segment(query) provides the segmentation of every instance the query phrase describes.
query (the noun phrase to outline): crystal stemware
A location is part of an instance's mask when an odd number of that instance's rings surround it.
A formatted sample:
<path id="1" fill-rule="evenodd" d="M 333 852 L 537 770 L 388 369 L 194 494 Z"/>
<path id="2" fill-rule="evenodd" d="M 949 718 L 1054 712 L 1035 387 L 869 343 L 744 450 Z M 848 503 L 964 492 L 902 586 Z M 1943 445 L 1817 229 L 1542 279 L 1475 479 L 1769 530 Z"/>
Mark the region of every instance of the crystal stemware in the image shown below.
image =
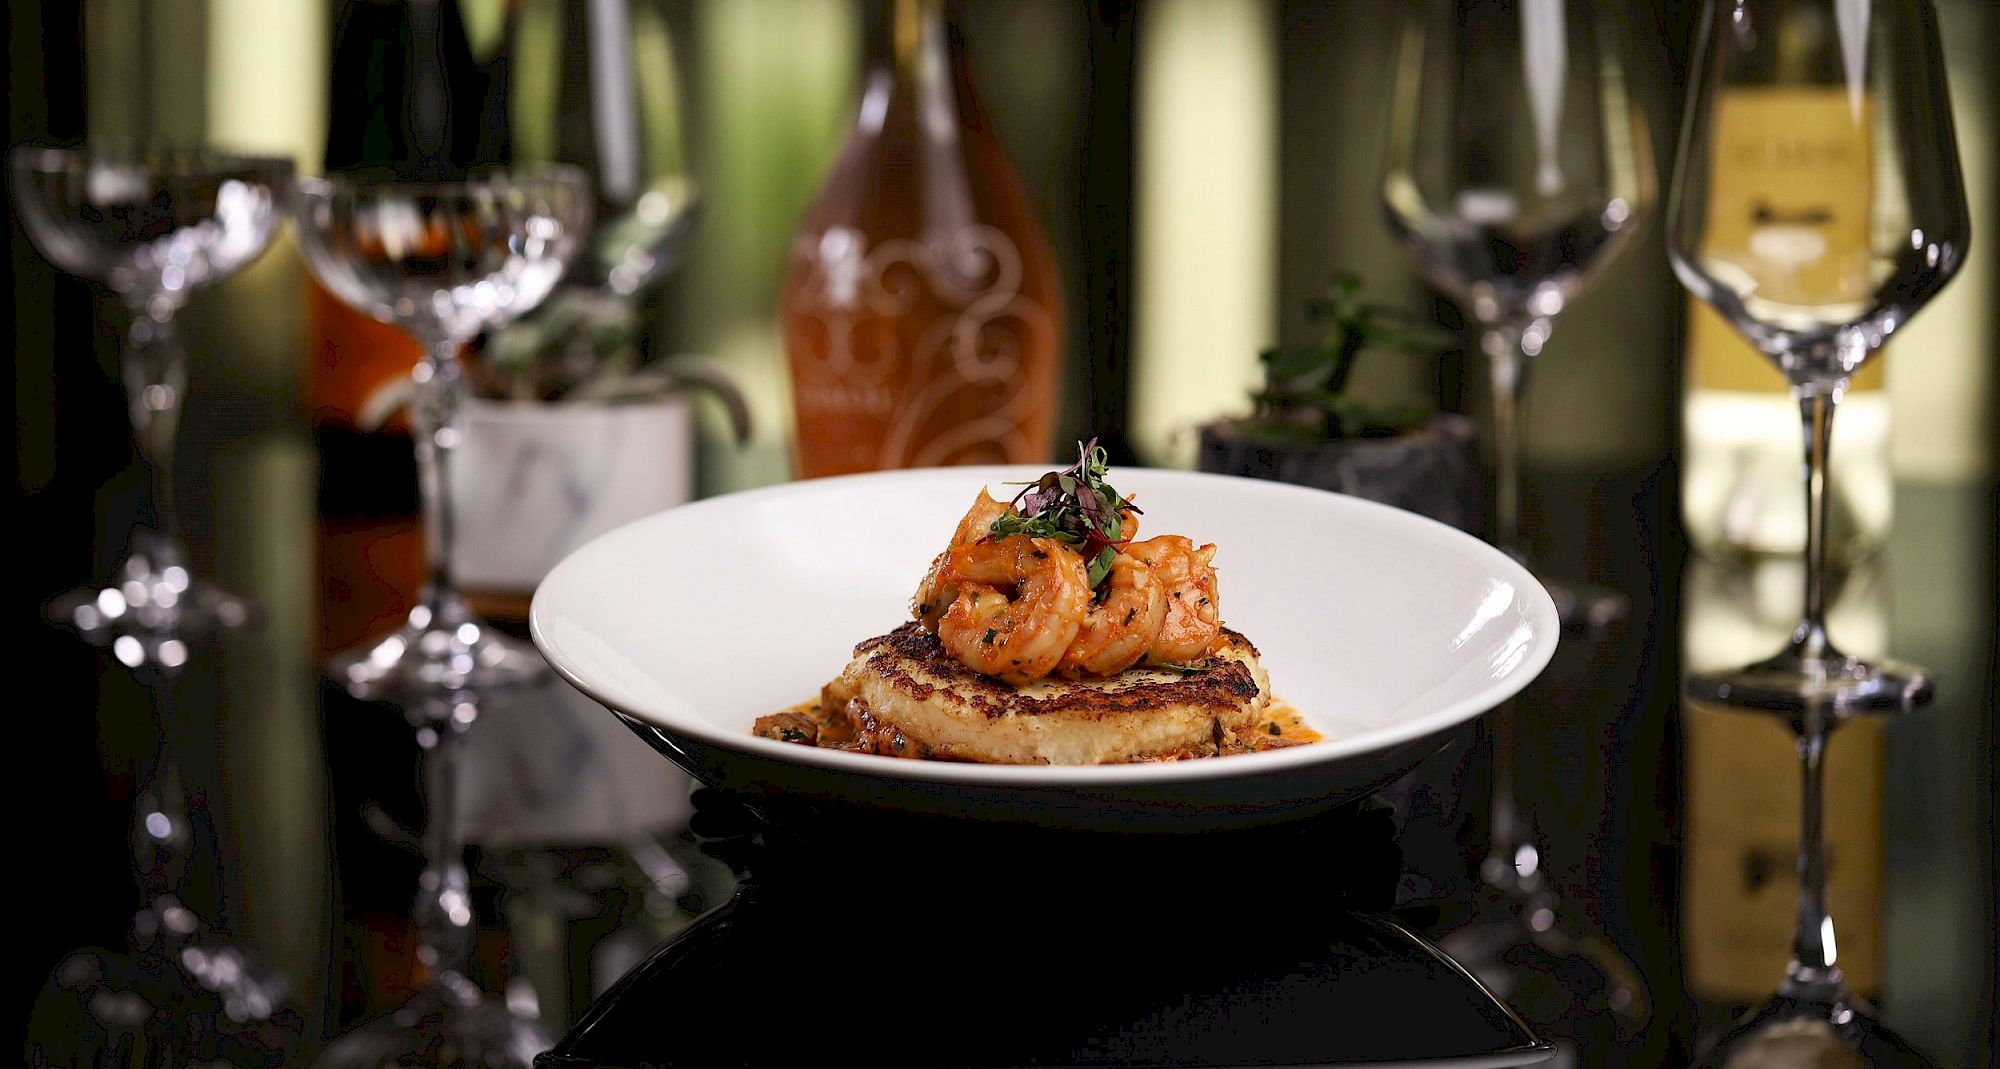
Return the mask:
<path id="1" fill-rule="evenodd" d="M 1399 49 L 1382 198 L 1391 227 L 1405 240 L 1427 280 L 1454 298 L 1477 323 L 1492 379 L 1495 465 L 1495 542 L 1517 559 L 1528 560 L 1520 520 L 1520 415 L 1529 365 L 1550 337 L 1553 322 L 1638 231 L 1654 193 L 1647 123 L 1627 93 L 1617 25 L 1589 0 L 1433 0 L 1414 8 Z M 1529 822 L 1515 802 L 1515 737 L 1511 705 L 1489 718 L 1493 768 L 1491 839 L 1480 874 L 1484 892 L 1471 919 L 1441 939 L 1444 946 L 1499 991 L 1546 992 L 1540 1024 L 1562 1029 L 1580 1013 L 1628 1033 L 1651 1014 L 1645 984 L 1624 954 L 1600 935 L 1566 930 Z M 1625 615 L 1624 595 L 1582 584 L 1545 580 L 1566 626 L 1605 627 Z"/>
<path id="2" fill-rule="evenodd" d="M 1767 1064 L 1774 1049 L 1812 1057 L 1816 1064 L 1927 1065 L 1845 987 L 1828 907 L 1821 766 L 1830 733 L 1842 720 L 1857 713 L 1906 711 L 1930 700 L 1933 684 L 1920 668 L 1850 656 L 1831 643 L 1826 626 L 1828 447 L 1833 414 L 1855 371 L 1950 280 L 1966 257 L 1970 226 L 1933 6 L 1924 0 L 1711 0 L 1703 8 L 1670 208 L 1669 249 L 1675 271 L 1690 292 L 1709 303 L 1774 363 L 1790 382 L 1802 416 L 1807 525 L 1804 608 L 1789 645 L 1774 657 L 1746 668 L 1692 675 L 1684 688 L 1692 700 L 1782 715 L 1796 735 L 1803 785 L 1798 904 L 1791 962 L 1775 996 L 1719 1037 L 1702 1064 L 1723 1068 Z M 1819 179 L 1802 205 L 1779 205 L 1745 191 L 1731 176 L 1762 158 L 1812 153 Z"/>
<path id="3" fill-rule="evenodd" d="M 1843 653 L 1826 634 L 1824 595 L 1828 522 L 1827 461 L 1832 418 L 1853 374 L 1952 278 L 1964 260 L 1971 233 L 1933 7 L 1926 0 L 1711 0 L 1704 9 L 1670 206 L 1669 249 L 1674 270 L 1689 291 L 1715 308 L 1786 375 L 1802 414 L 1807 527 L 1805 596 L 1800 622 L 1787 648 L 1768 660 L 1736 670 L 1696 674 L 1686 684 L 1690 696 L 1721 705 L 1793 714 L 1812 708 L 1899 710 L 1928 701 L 1933 685 L 1921 669 L 1885 661 L 1872 663 Z M 1767 154 L 1815 152 L 1822 179 L 1797 211 L 1738 188 L 1741 162 Z"/>
<path id="4" fill-rule="evenodd" d="M 514 1013 L 506 1002 L 480 991 L 468 974 L 477 929 L 459 807 L 464 789 L 458 769 L 465 735 L 478 718 L 480 695 L 472 690 L 433 690 L 404 708 L 426 755 L 425 786 L 427 808 L 423 847 L 425 862 L 413 911 L 419 943 L 417 957 L 426 977 L 421 989 L 403 1006 L 330 1042 L 316 1063 L 319 1069 L 382 1069 L 418 1065 L 446 1069 L 526 1069 L 552 1042 L 537 1024 Z"/>
<path id="5" fill-rule="evenodd" d="M 76 148 L 19 145 L 10 154 L 13 199 L 29 239 L 58 269 L 108 286 L 133 315 L 120 360 L 137 451 L 151 473 L 150 518 L 135 529 L 112 579 L 59 596 L 48 606 L 51 618 L 99 642 L 129 631 L 170 631 L 183 636 L 240 626 L 249 617 L 247 603 L 194 573 L 177 529 L 173 471 L 176 435 L 187 386 L 187 354 L 174 329 L 174 317 L 192 295 L 238 272 L 260 256 L 283 220 L 281 199 L 292 169 L 288 160 L 230 154 L 208 148 L 138 151 L 96 144 Z"/>
<path id="6" fill-rule="evenodd" d="M 1550 338 L 1554 321 L 1638 231 L 1653 198 L 1653 164 L 1645 119 L 1627 94 L 1615 23 L 1590 0 L 1434 0 L 1417 8 L 1408 22 L 1397 65 L 1382 197 L 1389 223 L 1412 250 L 1420 272 L 1476 320 L 1490 371 L 1493 397 L 1496 543 L 1527 563 L 1520 522 L 1521 416 L 1529 366 Z M 1605 626 L 1625 615 L 1624 595 L 1579 583 L 1545 580 L 1567 625 Z"/>
<path id="7" fill-rule="evenodd" d="M 73 951 L 57 966 L 37 1000 L 29 1021 L 28 1063 L 33 1066 L 268 1064 L 283 1062 L 297 1048 L 304 1020 L 289 1004 L 292 986 L 282 974 L 260 963 L 252 947 L 233 939 L 185 903 L 183 891 L 195 844 L 194 812 L 180 775 L 176 683 L 193 650 L 176 632 L 124 632 L 111 639 L 110 652 L 148 690 L 160 739 L 153 763 L 134 800 L 130 841 L 141 899 L 122 953 L 93 947 Z"/>
<path id="8" fill-rule="evenodd" d="M 423 344 L 427 355 L 412 371 L 417 388 L 412 413 L 425 515 L 430 580 L 403 628 L 374 645 L 335 656 L 328 672 L 351 692 L 364 699 L 527 684 L 546 677 L 547 665 L 533 649 L 493 629 L 469 609 L 453 584 L 451 480 L 446 470 L 461 437 L 457 419 L 468 389 L 457 351 L 475 336 L 524 314 L 549 295 L 575 252 L 590 220 L 590 192 L 580 170 L 554 165 L 489 173 L 447 183 L 375 182 L 352 176 L 300 180 L 295 207 L 302 250 L 312 271 L 339 299 L 383 322 L 399 325 Z"/>

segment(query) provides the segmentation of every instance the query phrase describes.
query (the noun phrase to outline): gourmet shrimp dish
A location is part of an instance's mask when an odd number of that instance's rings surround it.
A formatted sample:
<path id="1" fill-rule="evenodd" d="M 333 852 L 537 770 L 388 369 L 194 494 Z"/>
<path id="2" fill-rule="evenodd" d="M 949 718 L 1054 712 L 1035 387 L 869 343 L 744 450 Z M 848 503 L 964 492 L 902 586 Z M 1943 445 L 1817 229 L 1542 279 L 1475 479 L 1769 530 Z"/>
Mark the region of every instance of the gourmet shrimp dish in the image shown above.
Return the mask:
<path id="1" fill-rule="evenodd" d="M 911 600 L 911 618 L 888 633 L 859 643 L 848 666 L 813 700 L 757 720 L 753 733 L 780 741 L 895 757 L 1010 764 L 1095 764 L 1208 757 L 1301 745 L 1320 739 L 1295 712 L 1274 700 L 1256 647 L 1222 622 L 1214 547 L 1174 533 L 1139 539 L 1141 508 L 1109 485 L 1105 453 L 1092 442 L 1080 445 L 1078 462 L 1025 485 L 1006 503 L 982 489 L 922 578 Z"/>

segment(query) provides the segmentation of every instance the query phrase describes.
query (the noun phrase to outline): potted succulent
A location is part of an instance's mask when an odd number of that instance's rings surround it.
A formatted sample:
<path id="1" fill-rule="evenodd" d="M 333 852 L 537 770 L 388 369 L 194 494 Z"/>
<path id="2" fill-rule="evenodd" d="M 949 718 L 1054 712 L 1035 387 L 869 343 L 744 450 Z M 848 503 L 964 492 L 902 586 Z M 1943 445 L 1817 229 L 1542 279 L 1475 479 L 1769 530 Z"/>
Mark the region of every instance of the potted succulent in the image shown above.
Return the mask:
<path id="1" fill-rule="evenodd" d="M 1471 420 L 1412 401 L 1379 402 L 1354 396 L 1349 387 L 1354 367 L 1364 352 L 1390 350 L 1433 357 L 1453 344 L 1453 336 L 1398 309 L 1361 301 L 1359 279 L 1343 274 L 1335 278 L 1324 296 L 1307 304 L 1310 319 L 1327 325 L 1325 335 L 1312 345 L 1269 348 L 1260 353 L 1264 383 L 1251 394 L 1251 414 L 1202 426 L 1197 463 L 1203 471 L 1282 481 L 1350 494 L 1407 509 L 1469 531 L 1477 528 L 1480 519 L 1476 430 Z"/>
<path id="2" fill-rule="evenodd" d="M 625 522 L 692 499 L 695 488 L 693 393 L 704 390 L 721 400 L 739 442 L 749 435 L 749 411 L 740 391 L 715 364 L 683 354 L 641 363 L 640 315 L 632 298 L 593 287 L 561 288 L 534 314 L 493 333 L 465 356 L 471 390 L 459 420 L 461 439 L 448 471 L 457 517 L 451 550 L 456 579 L 467 590 L 504 594 L 530 593 L 550 568 L 583 542 Z M 362 419 L 380 422 L 412 396 L 408 380 L 399 380 L 372 398 Z"/>

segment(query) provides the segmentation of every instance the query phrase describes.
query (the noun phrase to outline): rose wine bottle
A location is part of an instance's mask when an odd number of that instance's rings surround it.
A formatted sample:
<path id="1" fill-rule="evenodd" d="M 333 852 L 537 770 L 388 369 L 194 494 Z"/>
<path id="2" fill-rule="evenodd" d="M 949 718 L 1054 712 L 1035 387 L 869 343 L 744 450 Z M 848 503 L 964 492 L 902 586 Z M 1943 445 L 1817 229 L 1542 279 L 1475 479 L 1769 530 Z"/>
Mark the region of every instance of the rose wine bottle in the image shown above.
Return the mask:
<path id="1" fill-rule="evenodd" d="M 878 21 L 856 125 L 791 248 L 781 299 L 781 318 L 793 386 L 798 474 L 811 477 L 879 469 L 954 464 L 1046 461 L 1049 455 L 1063 333 L 1058 274 L 1046 239 L 975 90 L 969 67 L 940 0 L 890 0 Z"/>

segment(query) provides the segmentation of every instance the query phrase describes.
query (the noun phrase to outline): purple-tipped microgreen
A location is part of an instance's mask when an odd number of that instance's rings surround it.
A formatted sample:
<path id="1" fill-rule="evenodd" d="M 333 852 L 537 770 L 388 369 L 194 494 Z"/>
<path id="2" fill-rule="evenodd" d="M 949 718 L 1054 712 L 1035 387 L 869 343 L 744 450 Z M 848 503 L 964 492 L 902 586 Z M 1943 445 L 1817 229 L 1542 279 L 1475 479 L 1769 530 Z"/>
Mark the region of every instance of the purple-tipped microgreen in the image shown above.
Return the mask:
<path id="1" fill-rule="evenodd" d="M 1069 467 L 1046 473 L 1037 480 L 1019 484 L 1023 488 L 1012 501 L 1014 511 L 995 520 L 989 528 L 989 537 L 1001 538 L 1017 534 L 1057 540 L 1074 547 L 1085 558 L 1089 583 L 1094 588 L 1102 584 L 1112 570 L 1119 547 L 1127 542 L 1125 514 L 1142 512 L 1107 483 L 1108 455 L 1095 438 L 1079 444 L 1079 460 Z"/>

